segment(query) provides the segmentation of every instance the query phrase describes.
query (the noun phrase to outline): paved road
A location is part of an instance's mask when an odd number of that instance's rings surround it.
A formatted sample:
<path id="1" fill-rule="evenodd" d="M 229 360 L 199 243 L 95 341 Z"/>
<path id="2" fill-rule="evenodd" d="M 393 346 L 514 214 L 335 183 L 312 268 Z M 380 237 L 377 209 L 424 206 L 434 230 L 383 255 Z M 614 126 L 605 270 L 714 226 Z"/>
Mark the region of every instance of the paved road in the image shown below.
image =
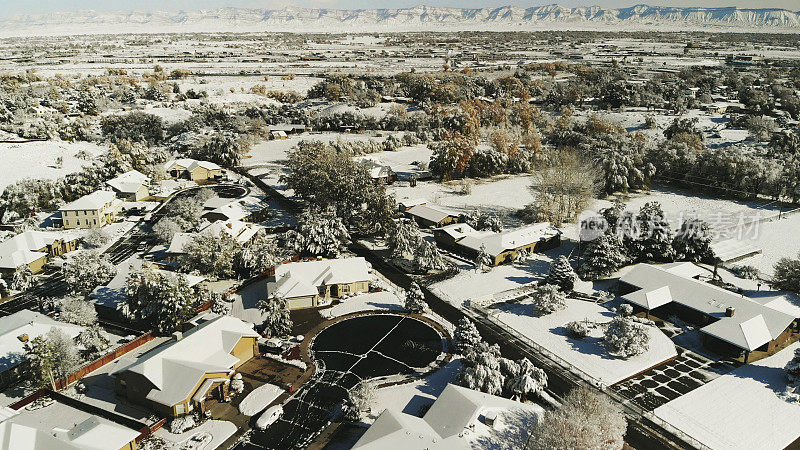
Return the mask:
<path id="1" fill-rule="evenodd" d="M 132 228 L 102 253 L 114 264 L 118 264 L 139 252 L 149 251 L 155 244 L 150 233 L 152 225 L 162 218 L 169 210 L 169 204 L 176 199 L 195 194 L 198 190 L 211 188 L 221 197 L 238 198 L 249 194 L 250 190 L 245 187 L 234 184 L 220 184 L 195 187 L 176 192 L 155 209 L 146 220 L 142 219 Z M 41 298 L 62 296 L 67 293 L 67 287 L 62 274 L 57 271 L 46 276 L 39 284 L 23 293 L 15 295 L 0 305 L 0 316 L 8 315 L 24 309 L 40 308 Z M 126 324 L 109 323 L 107 324 L 125 328 Z"/>

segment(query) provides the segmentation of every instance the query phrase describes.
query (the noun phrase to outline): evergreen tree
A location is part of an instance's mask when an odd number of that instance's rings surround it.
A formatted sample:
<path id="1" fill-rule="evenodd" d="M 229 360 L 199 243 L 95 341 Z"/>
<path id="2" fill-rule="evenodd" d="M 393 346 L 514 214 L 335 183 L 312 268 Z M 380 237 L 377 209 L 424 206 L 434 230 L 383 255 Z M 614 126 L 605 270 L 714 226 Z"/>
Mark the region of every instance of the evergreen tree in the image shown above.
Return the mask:
<path id="1" fill-rule="evenodd" d="M 566 295 L 560 290 L 558 286 L 550 284 L 544 284 L 535 288 L 531 295 L 532 304 L 534 305 L 536 314 L 540 316 L 552 313 L 559 310 L 566 308 Z"/>
<path id="2" fill-rule="evenodd" d="M 474 323 L 464 316 L 458 323 L 454 331 L 452 343 L 454 351 L 462 354 L 468 349 L 474 346 L 483 340 Z"/>
<path id="3" fill-rule="evenodd" d="M 711 248 L 712 237 L 708 223 L 699 219 L 690 219 L 682 223 L 680 230 L 676 235 L 673 241 L 673 247 L 675 254 L 676 260 L 685 260 L 697 262 L 709 262 L 713 257 L 713 251 Z"/>
<path id="4" fill-rule="evenodd" d="M 65 376 L 78 367 L 81 362 L 75 343 L 65 332 L 58 328 L 53 328 L 44 335 L 37 336 L 25 344 L 26 358 L 29 364 L 28 368 L 33 380 L 39 384 L 50 383 L 55 390 L 55 380 Z"/>
<path id="5" fill-rule="evenodd" d="M 28 265 L 23 265 L 18 268 L 14 273 L 12 279 L 11 288 L 18 291 L 25 291 L 29 289 L 34 286 L 36 279 Z"/>
<path id="6" fill-rule="evenodd" d="M 551 264 L 548 273 L 541 284 L 548 284 L 555 285 L 565 292 L 569 292 L 573 290 L 577 276 L 566 256 L 562 255 Z"/>
<path id="7" fill-rule="evenodd" d="M 778 289 L 796 293 L 800 293 L 800 259 L 781 258 L 774 266 L 774 272 L 772 280 L 772 286 Z"/>
<path id="8" fill-rule="evenodd" d="M 250 242 L 243 246 L 235 262 L 237 272 L 243 277 L 248 278 L 261 274 L 278 264 L 280 260 L 277 255 L 278 251 L 275 241 L 271 238 L 263 231 L 259 231 Z"/>
<path id="9" fill-rule="evenodd" d="M 262 325 L 265 333 L 271 337 L 282 337 L 290 334 L 293 324 L 290 316 L 290 312 L 288 308 L 286 299 L 280 296 L 276 296 L 268 299 L 263 299 L 259 301 L 258 306 L 264 320 Z"/>
<path id="10" fill-rule="evenodd" d="M 196 271 L 213 279 L 229 278 L 234 277 L 234 262 L 241 249 L 240 245 L 231 235 L 224 231 L 218 233 L 204 232 L 196 235 L 184 246 L 183 265 L 182 269 L 186 271 Z"/>
<path id="11" fill-rule="evenodd" d="M 415 222 L 408 220 L 401 220 L 396 222 L 387 240 L 387 245 L 392 251 L 393 258 L 402 258 L 413 257 L 417 249 L 421 244 L 422 238 L 418 227 Z"/>
<path id="12" fill-rule="evenodd" d="M 435 243 L 432 243 L 421 239 L 420 244 L 415 253 L 415 257 L 414 262 L 415 270 L 421 273 L 426 273 L 432 270 L 442 270 L 447 267 L 446 263 Z"/>
<path id="13" fill-rule="evenodd" d="M 674 253 L 672 245 L 673 237 L 669 224 L 666 220 L 661 205 L 657 202 L 647 202 L 640 210 L 636 220 L 640 230 L 638 239 L 635 244 L 637 260 L 644 262 L 668 262 L 674 260 Z"/>
<path id="14" fill-rule="evenodd" d="M 286 238 L 289 247 L 298 253 L 318 256 L 337 257 L 342 248 L 349 240 L 350 236 L 342 220 L 331 210 L 322 211 L 315 209 L 305 210 L 300 219 L 300 224 L 297 230 L 287 231 Z"/>
<path id="15" fill-rule="evenodd" d="M 487 393 L 493 395 L 501 395 L 505 382 L 505 378 L 500 369 L 500 363 L 501 359 L 499 346 L 495 344 L 491 346 L 482 341 L 467 349 L 464 354 L 463 363 L 465 367 L 459 378 L 459 384 L 465 387 Z"/>
<path id="16" fill-rule="evenodd" d="M 474 264 L 477 271 L 484 271 L 491 270 L 492 266 L 491 256 L 487 253 L 485 245 L 482 243 L 474 260 Z"/>
<path id="17" fill-rule="evenodd" d="M 417 313 L 423 313 L 427 306 L 425 301 L 424 294 L 419 286 L 416 282 L 412 282 L 407 291 L 405 297 L 405 308 L 408 312 Z"/>
<path id="18" fill-rule="evenodd" d="M 578 272 L 583 280 L 595 280 L 609 276 L 624 266 L 627 260 L 621 240 L 615 234 L 604 234 L 593 240 L 583 244 L 580 264 L 578 268 Z"/>
<path id="19" fill-rule="evenodd" d="M 796 384 L 800 381 L 800 348 L 795 349 L 793 358 L 786 364 L 785 369 L 788 378 L 791 383 Z"/>
<path id="20" fill-rule="evenodd" d="M 531 361 L 527 358 L 523 358 L 514 364 L 515 368 L 514 372 L 507 377 L 508 390 L 511 394 L 513 399 L 521 401 L 531 394 L 540 395 L 547 386 L 547 375 L 542 369 L 535 367 Z"/>
<path id="21" fill-rule="evenodd" d="M 127 314 L 137 321 L 144 322 L 158 332 L 167 333 L 180 329 L 182 325 L 193 316 L 196 299 L 194 291 L 190 288 L 186 277 L 180 274 L 166 273 L 159 273 L 149 269 L 130 272 L 126 281 L 126 300 L 125 309 Z"/>
<path id="22" fill-rule="evenodd" d="M 71 292 L 84 295 L 89 293 L 97 287 L 106 283 L 112 279 L 116 274 L 117 268 L 105 255 L 100 255 L 93 251 L 84 251 L 82 252 L 77 252 L 68 259 L 62 267 L 61 271 L 65 281 Z"/>

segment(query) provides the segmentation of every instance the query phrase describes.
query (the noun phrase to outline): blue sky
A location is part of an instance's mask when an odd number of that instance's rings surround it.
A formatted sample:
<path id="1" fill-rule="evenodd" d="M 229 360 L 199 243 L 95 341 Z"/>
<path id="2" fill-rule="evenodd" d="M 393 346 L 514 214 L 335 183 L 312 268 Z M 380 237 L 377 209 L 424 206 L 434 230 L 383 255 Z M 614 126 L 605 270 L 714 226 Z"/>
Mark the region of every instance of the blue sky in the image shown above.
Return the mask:
<path id="1" fill-rule="evenodd" d="M 393 8 L 414 6 L 419 4 L 473 8 L 503 6 L 511 3 L 520 6 L 531 6 L 554 3 L 569 7 L 594 4 L 606 7 L 623 7 L 643 3 L 655 5 L 686 6 L 729 6 L 765 8 L 784 8 L 792 10 L 800 10 L 799 0 L 761 0 L 754 4 L 753 0 L 653 0 L 649 2 L 645 0 L 579 0 L 545 1 L 537 3 L 530 3 L 508 0 L 488 1 L 466 0 L 264 0 L 260 1 L 248 0 L 99 0 L 0 0 L 0 16 L 8 16 L 18 14 L 38 14 L 51 12 L 83 10 L 89 9 L 105 11 L 113 10 L 140 11 L 166 10 L 171 11 L 205 9 L 229 6 L 273 9 L 289 5 L 348 9 L 353 8 Z"/>

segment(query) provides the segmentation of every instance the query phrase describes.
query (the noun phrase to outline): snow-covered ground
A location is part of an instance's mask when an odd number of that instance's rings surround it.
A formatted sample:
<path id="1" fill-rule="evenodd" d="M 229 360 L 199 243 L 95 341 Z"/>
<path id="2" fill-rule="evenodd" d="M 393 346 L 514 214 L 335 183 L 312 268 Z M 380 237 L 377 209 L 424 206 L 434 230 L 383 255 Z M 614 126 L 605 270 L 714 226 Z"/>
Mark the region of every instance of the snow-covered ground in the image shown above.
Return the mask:
<path id="1" fill-rule="evenodd" d="M 173 446 L 171 448 L 183 450 L 212 450 L 218 447 L 237 431 L 237 426 L 233 423 L 228 421 L 214 420 L 207 420 L 195 428 L 180 434 L 173 434 L 165 427 L 158 429 L 153 435 L 163 439 Z"/>
<path id="2" fill-rule="evenodd" d="M 83 142 L 43 141 L 22 143 L 0 143 L 0 160 L 4 169 L 0 175 L 0 191 L 10 184 L 26 178 L 41 178 L 54 180 L 71 173 L 79 171 L 83 166 L 91 164 L 91 160 L 87 160 L 75 157 L 79 152 L 84 151 L 92 158 L 106 152 L 107 148 L 93 143 Z M 59 156 L 63 158 L 62 166 L 59 168 L 56 161 Z"/>
<path id="3" fill-rule="evenodd" d="M 431 160 L 432 152 L 425 143 L 409 147 L 402 147 L 394 151 L 385 151 L 361 156 L 356 159 L 363 160 L 372 160 L 384 165 L 390 166 L 394 172 L 398 173 L 403 178 L 408 175 L 420 172 L 418 166 L 413 162 L 422 162 L 427 165 Z"/>
<path id="4" fill-rule="evenodd" d="M 239 406 L 239 410 L 243 415 L 252 416 L 263 410 L 279 396 L 284 392 L 280 387 L 270 384 L 264 384 L 251 392 L 242 400 Z"/>
<path id="5" fill-rule="evenodd" d="M 404 309 L 403 300 L 395 293 L 391 291 L 382 291 L 370 293 L 361 293 L 342 301 L 330 308 L 319 310 L 322 316 L 328 318 L 332 318 L 356 312 L 366 311 L 383 310 L 400 311 Z"/>
<path id="6" fill-rule="evenodd" d="M 784 449 L 800 436 L 800 405 L 788 402 L 779 396 L 786 388 L 787 378 L 783 368 L 793 356 L 795 349 L 800 348 L 800 343 L 796 343 L 771 356 L 741 367 L 657 408 L 654 412 L 655 416 L 663 420 L 707 446 L 714 449 Z"/>
<path id="7" fill-rule="evenodd" d="M 538 318 L 534 312 L 534 307 L 528 300 L 501 306 L 497 312 L 491 312 L 496 319 L 537 344 L 596 381 L 608 386 L 623 380 L 678 355 L 673 342 L 656 327 L 648 327 L 650 338 L 648 352 L 625 359 L 611 356 L 603 343 L 601 327 L 595 328 L 590 335 L 581 340 L 569 337 L 565 326 L 568 322 L 586 319 L 596 323 L 607 323 L 615 316 L 613 312 L 596 303 L 572 299 L 567 299 L 567 308 Z"/>
<path id="8" fill-rule="evenodd" d="M 448 384 L 455 381 L 462 367 L 460 359 L 455 358 L 441 368 L 428 376 L 413 382 L 386 387 L 376 390 L 375 401 L 372 406 L 372 414 L 364 421 L 370 423 L 382 412 L 386 409 L 391 409 L 409 414 L 416 415 L 422 406 L 429 406 L 441 393 Z"/>
<path id="9" fill-rule="evenodd" d="M 326 143 L 333 141 L 368 141 L 371 139 L 378 141 L 385 139 L 367 134 L 326 132 L 305 132 L 296 135 L 292 135 L 285 139 L 265 140 L 253 145 L 251 149 L 242 161 L 241 165 L 247 167 L 259 166 L 260 165 L 285 161 L 287 152 L 294 147 L 301 141 L 320 141 Z"/>

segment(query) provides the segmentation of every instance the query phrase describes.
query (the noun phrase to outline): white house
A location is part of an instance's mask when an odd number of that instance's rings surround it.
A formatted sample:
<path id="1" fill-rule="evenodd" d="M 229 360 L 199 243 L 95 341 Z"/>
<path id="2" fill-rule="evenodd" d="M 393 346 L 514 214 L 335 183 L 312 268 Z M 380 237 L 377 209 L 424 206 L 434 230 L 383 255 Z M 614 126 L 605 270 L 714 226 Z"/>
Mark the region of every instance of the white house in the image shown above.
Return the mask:
<path id="1" fill-rule="evenodd" d="M 82 228 L 98 228 L 113 222 L 118 213 L 121 211 L 122 203 L 116 196 L 114 192 L 99 190 L 78 199 L 60 208 L 63 227 L 65 229 Z"/>

